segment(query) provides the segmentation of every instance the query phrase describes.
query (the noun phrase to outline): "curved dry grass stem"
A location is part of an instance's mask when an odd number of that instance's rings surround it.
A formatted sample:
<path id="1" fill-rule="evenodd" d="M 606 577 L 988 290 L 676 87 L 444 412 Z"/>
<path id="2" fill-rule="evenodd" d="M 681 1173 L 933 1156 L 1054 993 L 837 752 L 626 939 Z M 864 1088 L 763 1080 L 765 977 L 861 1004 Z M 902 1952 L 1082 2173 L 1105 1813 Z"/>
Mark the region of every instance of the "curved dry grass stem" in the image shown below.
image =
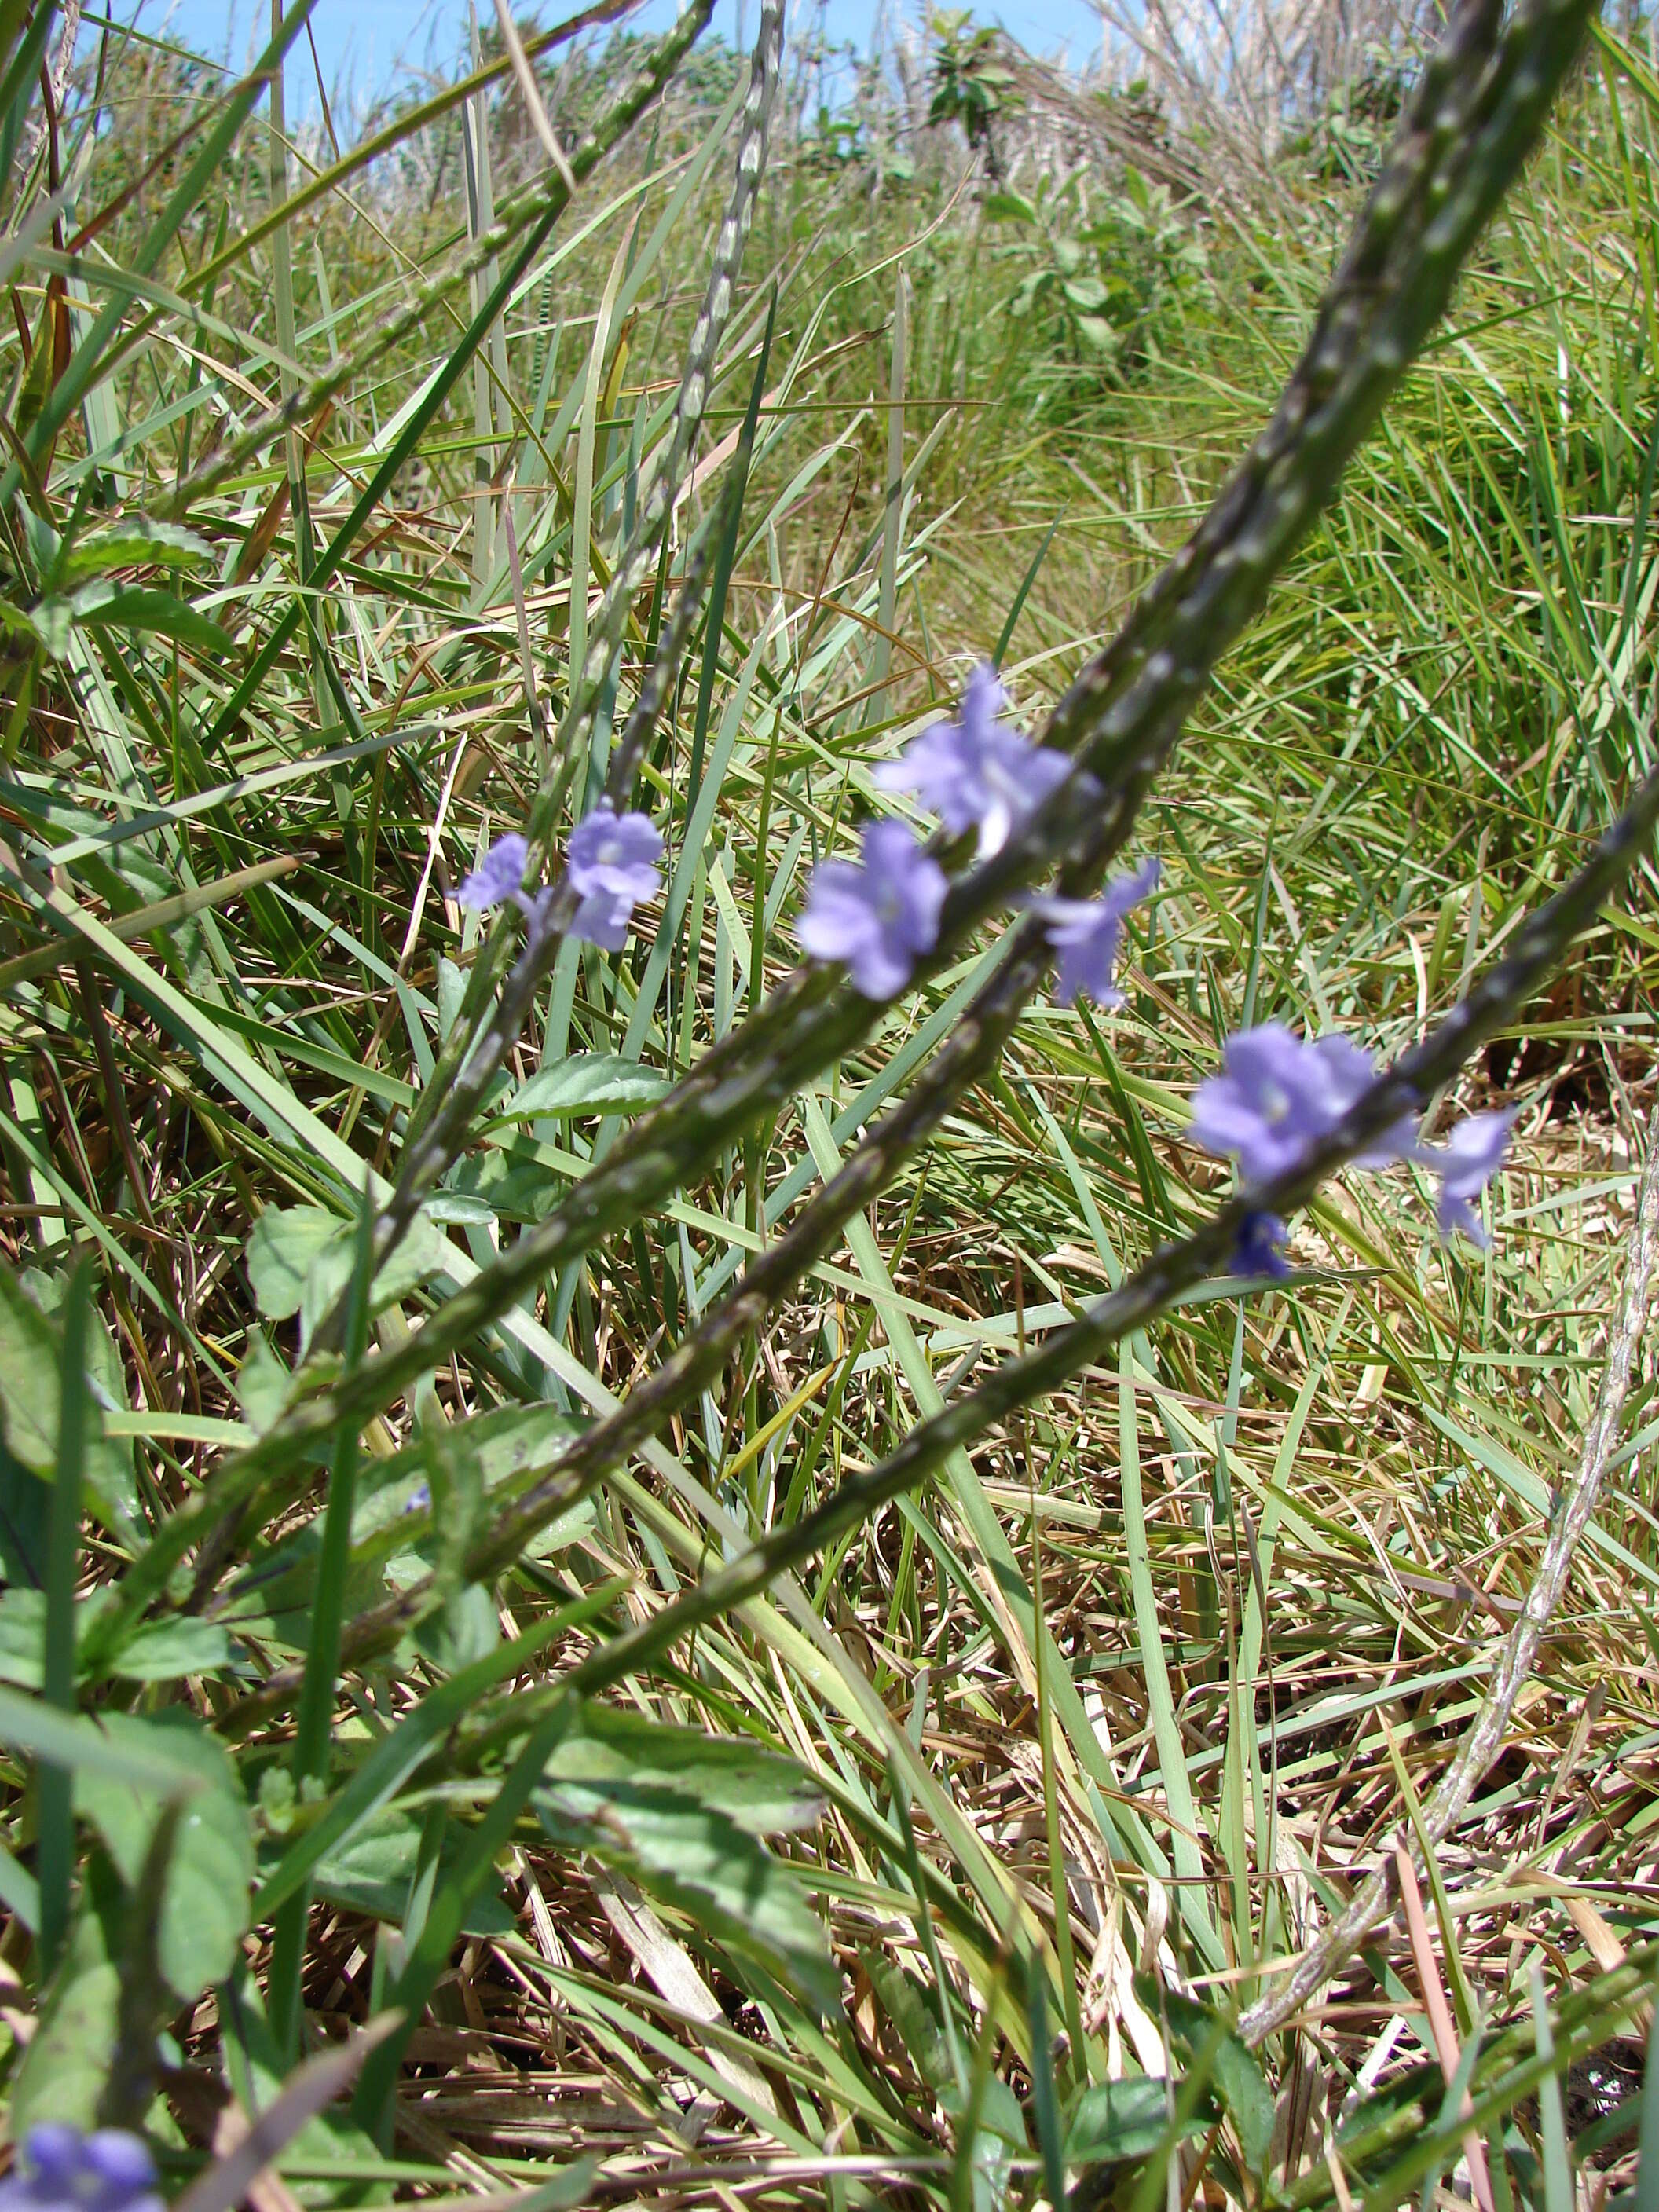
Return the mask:
<path id="1" fill-rule="evenodd" d="M 1425 1810 L 1423 1827 L 1429 1842 L 1438 1844 L 1456 1826 L 1480 1780 L 1496 1757 L 1572 1565 L 1576 1548 L 1595 1512 L 1616 1443 L 1630 1380 L 1652 1301 L 1656 1259 L 1659 1257 L 1659 1108 L 1649 1125 L 1648 1151 L 1629 1240 L 1624 1301 L 1611 1342 L 1596 1405 L 1571 1487 L 1559 1502 L 1542 1559 L 1475 1720 Z M 1393 1909 L 1399 1881 L 1391 1853 L 1374 1869 L 1349 1906 L 1276 1991 L 1247 2008 L 1238 2027 L 1246 2042 L 1256 2046 L 1285 2026 Z"/>

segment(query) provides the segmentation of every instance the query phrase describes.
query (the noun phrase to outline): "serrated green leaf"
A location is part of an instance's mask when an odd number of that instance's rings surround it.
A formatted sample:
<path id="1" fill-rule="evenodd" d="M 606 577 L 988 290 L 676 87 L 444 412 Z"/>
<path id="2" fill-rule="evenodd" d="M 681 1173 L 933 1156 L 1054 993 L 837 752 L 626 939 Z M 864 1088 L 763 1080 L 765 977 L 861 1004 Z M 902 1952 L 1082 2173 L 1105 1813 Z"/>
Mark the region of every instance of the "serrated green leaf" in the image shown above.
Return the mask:
<path id="1" fill-rule="evenodd" d="M 519 1090 L 492 1107 L 491 1118 L 496 1121 L 520 1121 L 560 1116 L 618 1114 L 656 1102 L 670 1087 L 665 1077 L 617 1054 L 578 1054 L 537 1072 Z"/>
<path id="2" fill-rule="evenodd" d="M 185 527 L 142 516 L 125 518 L 106 529 L 78 539 L 58 556 L 52 582 L 59 590 L 119 568 L 146 564 L 180 569 L 214 559 L 213 548 L 203 538 Z"/>

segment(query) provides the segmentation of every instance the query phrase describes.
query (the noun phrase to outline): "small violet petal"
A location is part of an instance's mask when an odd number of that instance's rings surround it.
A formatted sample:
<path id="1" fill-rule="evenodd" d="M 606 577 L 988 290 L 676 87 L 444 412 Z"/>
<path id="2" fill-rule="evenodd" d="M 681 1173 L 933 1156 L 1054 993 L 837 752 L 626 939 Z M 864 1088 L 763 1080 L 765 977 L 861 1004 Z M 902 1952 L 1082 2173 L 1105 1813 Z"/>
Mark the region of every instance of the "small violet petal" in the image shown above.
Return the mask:
<path id="1" fill-rule="evenodd" d="M 514 897 L 520 891 L 528 858 L 527 841 L 520 832 L 508 832 L 493 842 L 455 894 L 459 905 L 482 912 Z"/>
<path id="2" fill-rule="evenodd" d="M 876 1001 L 892 998 L 908 984 L 919 957 L 935 945 L 947 882 L 939 864 L 924 853 L 906 823 L 889 818 L 871 823 L 864 830 L 861 863 L 830 860 L 815 870 L 795 932 L 802 948 L 811 958 L 845 963 L 857 990 Z"/>
<path id="3" fill-rule="evenodd" d="M 924 806 L 937 813 L 952 836 L 976 829 L 981 859 L 996 853 L 1073 770 L 1070 758 L 1058 751 L 1033 745 L 999 720 L 1008 702 L 994 669 L 981 665 L 969 679 L 957 720 L 933 725 L 917 738 L 898 760 L 882 763 L 874 770 L 874 781 L 884 790 L 915 793 Z"/>
<path id="4" fill-rule="evenodd" d="M 1112 978 L 1124 915 L 1152 892 L 1159 878 L 1158 862 L 1152 859 L 1134 873 L 1109 882 L 1099 897 L 1087 902 L 1044 895 L 1030 901 L 1031 908 L 1046 921 L 1048 939 L 1060 955 L 1054 995 L 1060 1004 L 1070 1004 L 1082 995 L 1109 1008 L 1125 1003 Z"/>
<path id="5" fill-rule="evenodd" d="M 1441 1181 L 1436 1216 L 1441 1235 L 1448 1240 L 1459 1232 L 1483 1250 L 1491 1244 L 1490 1234 L 1471 1201 L 1479 1197 L 1507 1155 L 1510 1133 L 1519 1109 L 1485 1111 L 1471 1115 L 1452 1129 L 1443 1147 L 1419 1145 L 1412 1156 Z"/>
<path id="6" fill-rule="evenodd" d="M 1288 1242 L 1289 1230 L 1282 1218 L 1262 1211 L 1247 1215 L 1237 1234 L 1231 1261 L 1231 1273 L 1241 1276 L 1284 1279 L 1291 1273 L 1284 1249 Z"/>

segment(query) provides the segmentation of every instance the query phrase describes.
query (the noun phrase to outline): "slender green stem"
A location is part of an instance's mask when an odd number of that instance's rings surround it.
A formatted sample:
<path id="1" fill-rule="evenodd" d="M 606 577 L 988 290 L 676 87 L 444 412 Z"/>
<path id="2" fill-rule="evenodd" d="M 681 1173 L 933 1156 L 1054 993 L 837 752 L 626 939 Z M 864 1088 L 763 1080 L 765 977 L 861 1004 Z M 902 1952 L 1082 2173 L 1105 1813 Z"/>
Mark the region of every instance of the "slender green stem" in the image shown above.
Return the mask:
<path id="1" fill-rule="evenodd" d="M 48 1513 L 42 1688 L 46 1704 L 67 1713 L 76 1710 L 76 1596 L 81 1534 L 81 1505 L 87 1438 L 87 1358 L 90 1325 L 90 1269 L 83 1263 L 71 1278 L 64 1302 L 57 1461 Z M 70 1768 L 43 1760 L 37 1768 L 40 1966 L 43 1980 L 56 1965 L 67 1937 L 74 1854 L 73 1778 Z"/>

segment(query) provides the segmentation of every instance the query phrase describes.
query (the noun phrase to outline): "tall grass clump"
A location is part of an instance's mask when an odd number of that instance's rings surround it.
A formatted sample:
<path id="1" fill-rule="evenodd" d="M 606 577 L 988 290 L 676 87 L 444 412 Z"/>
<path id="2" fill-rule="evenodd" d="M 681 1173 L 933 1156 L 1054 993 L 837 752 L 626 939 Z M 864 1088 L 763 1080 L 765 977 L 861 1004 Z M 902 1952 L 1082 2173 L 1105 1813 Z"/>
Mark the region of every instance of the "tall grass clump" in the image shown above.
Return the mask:
<path id="1" fill-rule="evenodd" d="M 840 76 L 831 52 L 759 0 L 750 53 L 709 40 L 710 0 L 648 37 L 611 9 L 476 24 L 461 72 L 349 116 L 326 94 L 299 0 L 246 76 L 46 0 L 0 0 L 0 2007 L 15 2203 L 281 2212 L 300 2203 L 1067 2206 L 1647 2205 L 1659 2175 L 1659 2069 L 1644 2074 L 1659 1947 L 1659 1565 L 1644 1333 L 1659 1234 L 1653 1023 L 1658 74 L 1646 21 L 1561 0 L 1371 17 L 1245 10 L 1224 57 L 1195 15 L 1136 14 L 1095 75 L 1066 77 L 957 16 Z"/>

